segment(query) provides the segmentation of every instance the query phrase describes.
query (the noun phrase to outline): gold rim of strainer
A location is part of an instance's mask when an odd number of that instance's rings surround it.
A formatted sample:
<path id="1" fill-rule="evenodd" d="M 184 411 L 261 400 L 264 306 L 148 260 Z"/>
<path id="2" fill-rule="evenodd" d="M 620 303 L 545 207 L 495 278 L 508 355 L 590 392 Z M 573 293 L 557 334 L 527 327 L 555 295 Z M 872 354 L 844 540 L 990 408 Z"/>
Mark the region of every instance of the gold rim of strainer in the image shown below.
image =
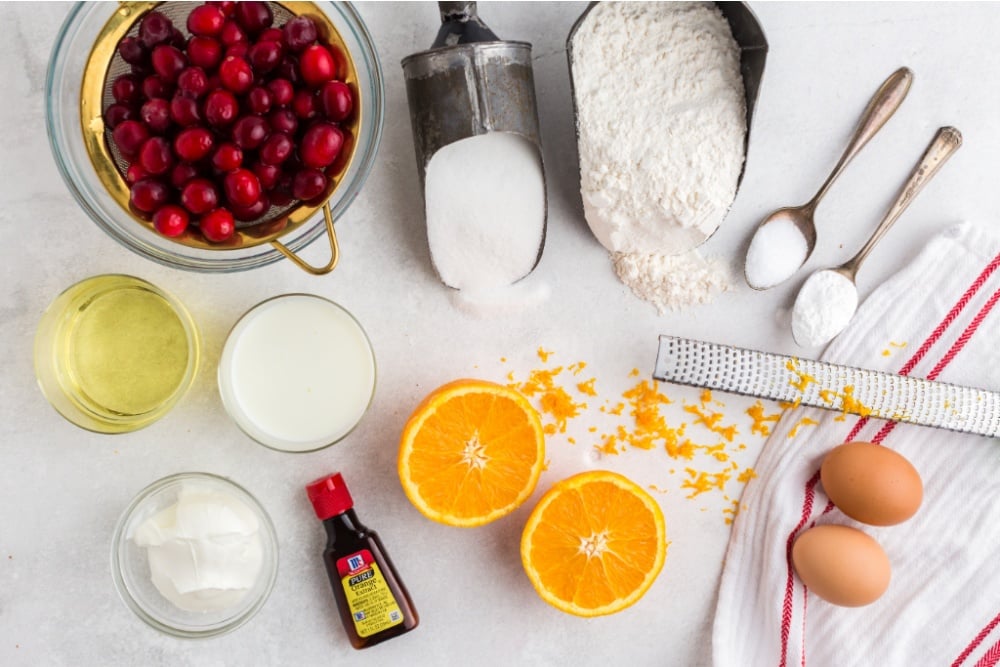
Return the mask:
<path id="1" fill-rule="evenodd" d="M 325 194 L 316 203 L 302 203 L 274 219 L 238 229 L 231 240 L 220 244 L 207 242 L 200 234 L 189 231 L 180 237 L 164 238 L 185 246 L 215 251 L 251 247 L 268 243 L 305 271 L 318 275 L 333 271 L 339 259 L 339 248 L 329 201 L 351 168 L 357 149 L 358 131 L 363 121 L 357 71 L 352 56 L 339 32 L 327 15 L 311 1 L 286 1 L 274 2 L 292 14 L 309 16 L 316 22 L 322 41 L 340 49 L 346 60 L 346 81 L 355 96 L 355 107 L 350 121 L 342 124 L 346 131 L 346 157 L 328 169 L 329 185 Z M 88 57 L 83 76 L 80 95 L 81 124 L 86 151 L 98 178 L 109 194 L 137 223 L 156 233 L 151 222 L 137 217 L 129 206 L 129 189 L 124 177 L 119 171 L 107 143 L 103 112 L 103 99 L 106 80 L 119 43 L 127 35 L 138 20 L 164 2 L 122 2 L 103 27 Z M 325 225 L 331 248 L 331 258 L 326 265 L 314 266 L 304 261 L 277 239 L 301 226 L 321 208 L 323 212 Z"/>

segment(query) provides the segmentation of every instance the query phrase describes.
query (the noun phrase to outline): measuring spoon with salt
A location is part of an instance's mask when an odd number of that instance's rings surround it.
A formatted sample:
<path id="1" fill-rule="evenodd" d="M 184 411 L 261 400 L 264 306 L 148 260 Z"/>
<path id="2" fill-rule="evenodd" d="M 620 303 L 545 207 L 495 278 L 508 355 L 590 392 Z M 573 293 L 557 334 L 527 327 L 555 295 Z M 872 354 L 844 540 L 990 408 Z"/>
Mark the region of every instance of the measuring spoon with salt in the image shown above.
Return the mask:
<path id="1" fill-rule="evenodd" d="M 802 206 L 787 207 L 776 210 L 759 223 L 750 244 L 745 263 L 744 275 L 749 287 L 758 290 L 769 289 L 789 278 L 805 263 L 815 247 L 817 236 L 814 215 L 816 208 L 834 182 L 860 150 L 878 133 L 899 107 L 906 96 L 912 83 L 914 73 L 905 66 L 890 75 L 871 98 L 845 151 L 831 173 L 811 200 Z"/>
<path id="2" fill-rule="evenodd" d="M 806 281 L 797 295 L 792 314 L 792 331 L 794 339 L 799 345 L 812 347 L 821 345 L 831 340 L 848 325 L 858 307 L 858 295 L 855 280 L 861 264 L 926 184 L 933 178 L 944 163 L 962 144 L 962 134 L 955 127 L 942 127 L 938 131 L 872 236 L 856 255 L 838 267 L 816 271 Z"/>

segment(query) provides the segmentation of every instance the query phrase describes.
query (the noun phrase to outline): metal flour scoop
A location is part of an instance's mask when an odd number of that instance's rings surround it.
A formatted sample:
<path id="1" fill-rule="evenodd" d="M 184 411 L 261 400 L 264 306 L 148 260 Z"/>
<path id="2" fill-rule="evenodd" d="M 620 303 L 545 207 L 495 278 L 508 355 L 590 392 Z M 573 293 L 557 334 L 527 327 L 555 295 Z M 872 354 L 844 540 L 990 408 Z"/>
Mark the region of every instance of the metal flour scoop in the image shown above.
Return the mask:
<path id="1" fill-rule="evenodd" d="M 536 148 L 540 165 L 542 157 L 531 56 L 531 43 L 501 40 L 479 18 L 475 2 L 438 2 L 442 26 L 430 49 L 406 57 L 402 62 L 421 188 L 424 192 L 427 166 L 437 151 L 453 142 L 492 132 L 504 132 L 519 135 Z M 545 237 L 544 230 L 532 270 L 541 257 Z"/>

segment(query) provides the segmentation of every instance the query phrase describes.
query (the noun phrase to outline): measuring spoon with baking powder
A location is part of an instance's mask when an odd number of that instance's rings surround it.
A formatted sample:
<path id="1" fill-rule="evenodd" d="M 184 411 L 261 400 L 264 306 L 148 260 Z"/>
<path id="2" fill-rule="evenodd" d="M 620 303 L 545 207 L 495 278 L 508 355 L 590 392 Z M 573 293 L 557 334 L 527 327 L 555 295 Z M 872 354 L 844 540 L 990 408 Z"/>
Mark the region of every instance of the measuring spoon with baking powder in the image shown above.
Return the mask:
<path id="1" fill-rule="evenodd" d="M 858 297 L 855 280 L 858 269 L 867 256 L 918 194 L 962 143 L 962 134 L 955 127 L 942 127 L 938 131 L 875 231 L 866 243 L 856 255 L 840 266 L 814 272 L 803 285 L 795 301 L 792 316 L 792 331 L 795 341 L 800 345 L 812 347 L 825 344 L 846 328 L 857 309 Z"/>
<path id="2" fill-rule="evenodd" d="M 831 173 L 811 200 L 804 205 L 778 209 L 762 220 L 752 238 L 746 258 L 744 276 L 751 289 L 762 290 L 773 287 L 792 276 L 807 260 L 816 245 L 817 235 L 814 217 L 816 208 L 836 179 L 859 152 L 881 129 L 897 110 L 907 95 L 913 79 L 912 71 L 902 66 L 886 79 L 869 102 L 846 149 Z M 784 245 L 782 251 L 776 248 Z"/>

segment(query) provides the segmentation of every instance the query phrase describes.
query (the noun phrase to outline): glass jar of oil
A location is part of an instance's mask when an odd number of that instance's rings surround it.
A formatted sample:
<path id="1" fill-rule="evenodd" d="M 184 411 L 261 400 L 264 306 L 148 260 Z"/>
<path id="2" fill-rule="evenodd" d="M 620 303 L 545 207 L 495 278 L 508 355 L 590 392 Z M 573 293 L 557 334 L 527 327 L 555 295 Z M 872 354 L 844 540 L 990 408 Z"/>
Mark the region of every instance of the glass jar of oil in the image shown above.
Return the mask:
<path id="1" fill-rule="evenodd" d="M 59 295 L 44 313 L 36 335 L 34 353 L 36 375 L 42 392 L 59 413 L 71 422 L 85 429 L 103 433 L 119 433 L 133 431 L 153 423 L 171 409 L 192 385 L 199 362 L 200 344 L 196 326 L 184 306 L 168 293 L 141 279 L 126 275 L 111 274 L 96 276 L 75 284 Z"/>

